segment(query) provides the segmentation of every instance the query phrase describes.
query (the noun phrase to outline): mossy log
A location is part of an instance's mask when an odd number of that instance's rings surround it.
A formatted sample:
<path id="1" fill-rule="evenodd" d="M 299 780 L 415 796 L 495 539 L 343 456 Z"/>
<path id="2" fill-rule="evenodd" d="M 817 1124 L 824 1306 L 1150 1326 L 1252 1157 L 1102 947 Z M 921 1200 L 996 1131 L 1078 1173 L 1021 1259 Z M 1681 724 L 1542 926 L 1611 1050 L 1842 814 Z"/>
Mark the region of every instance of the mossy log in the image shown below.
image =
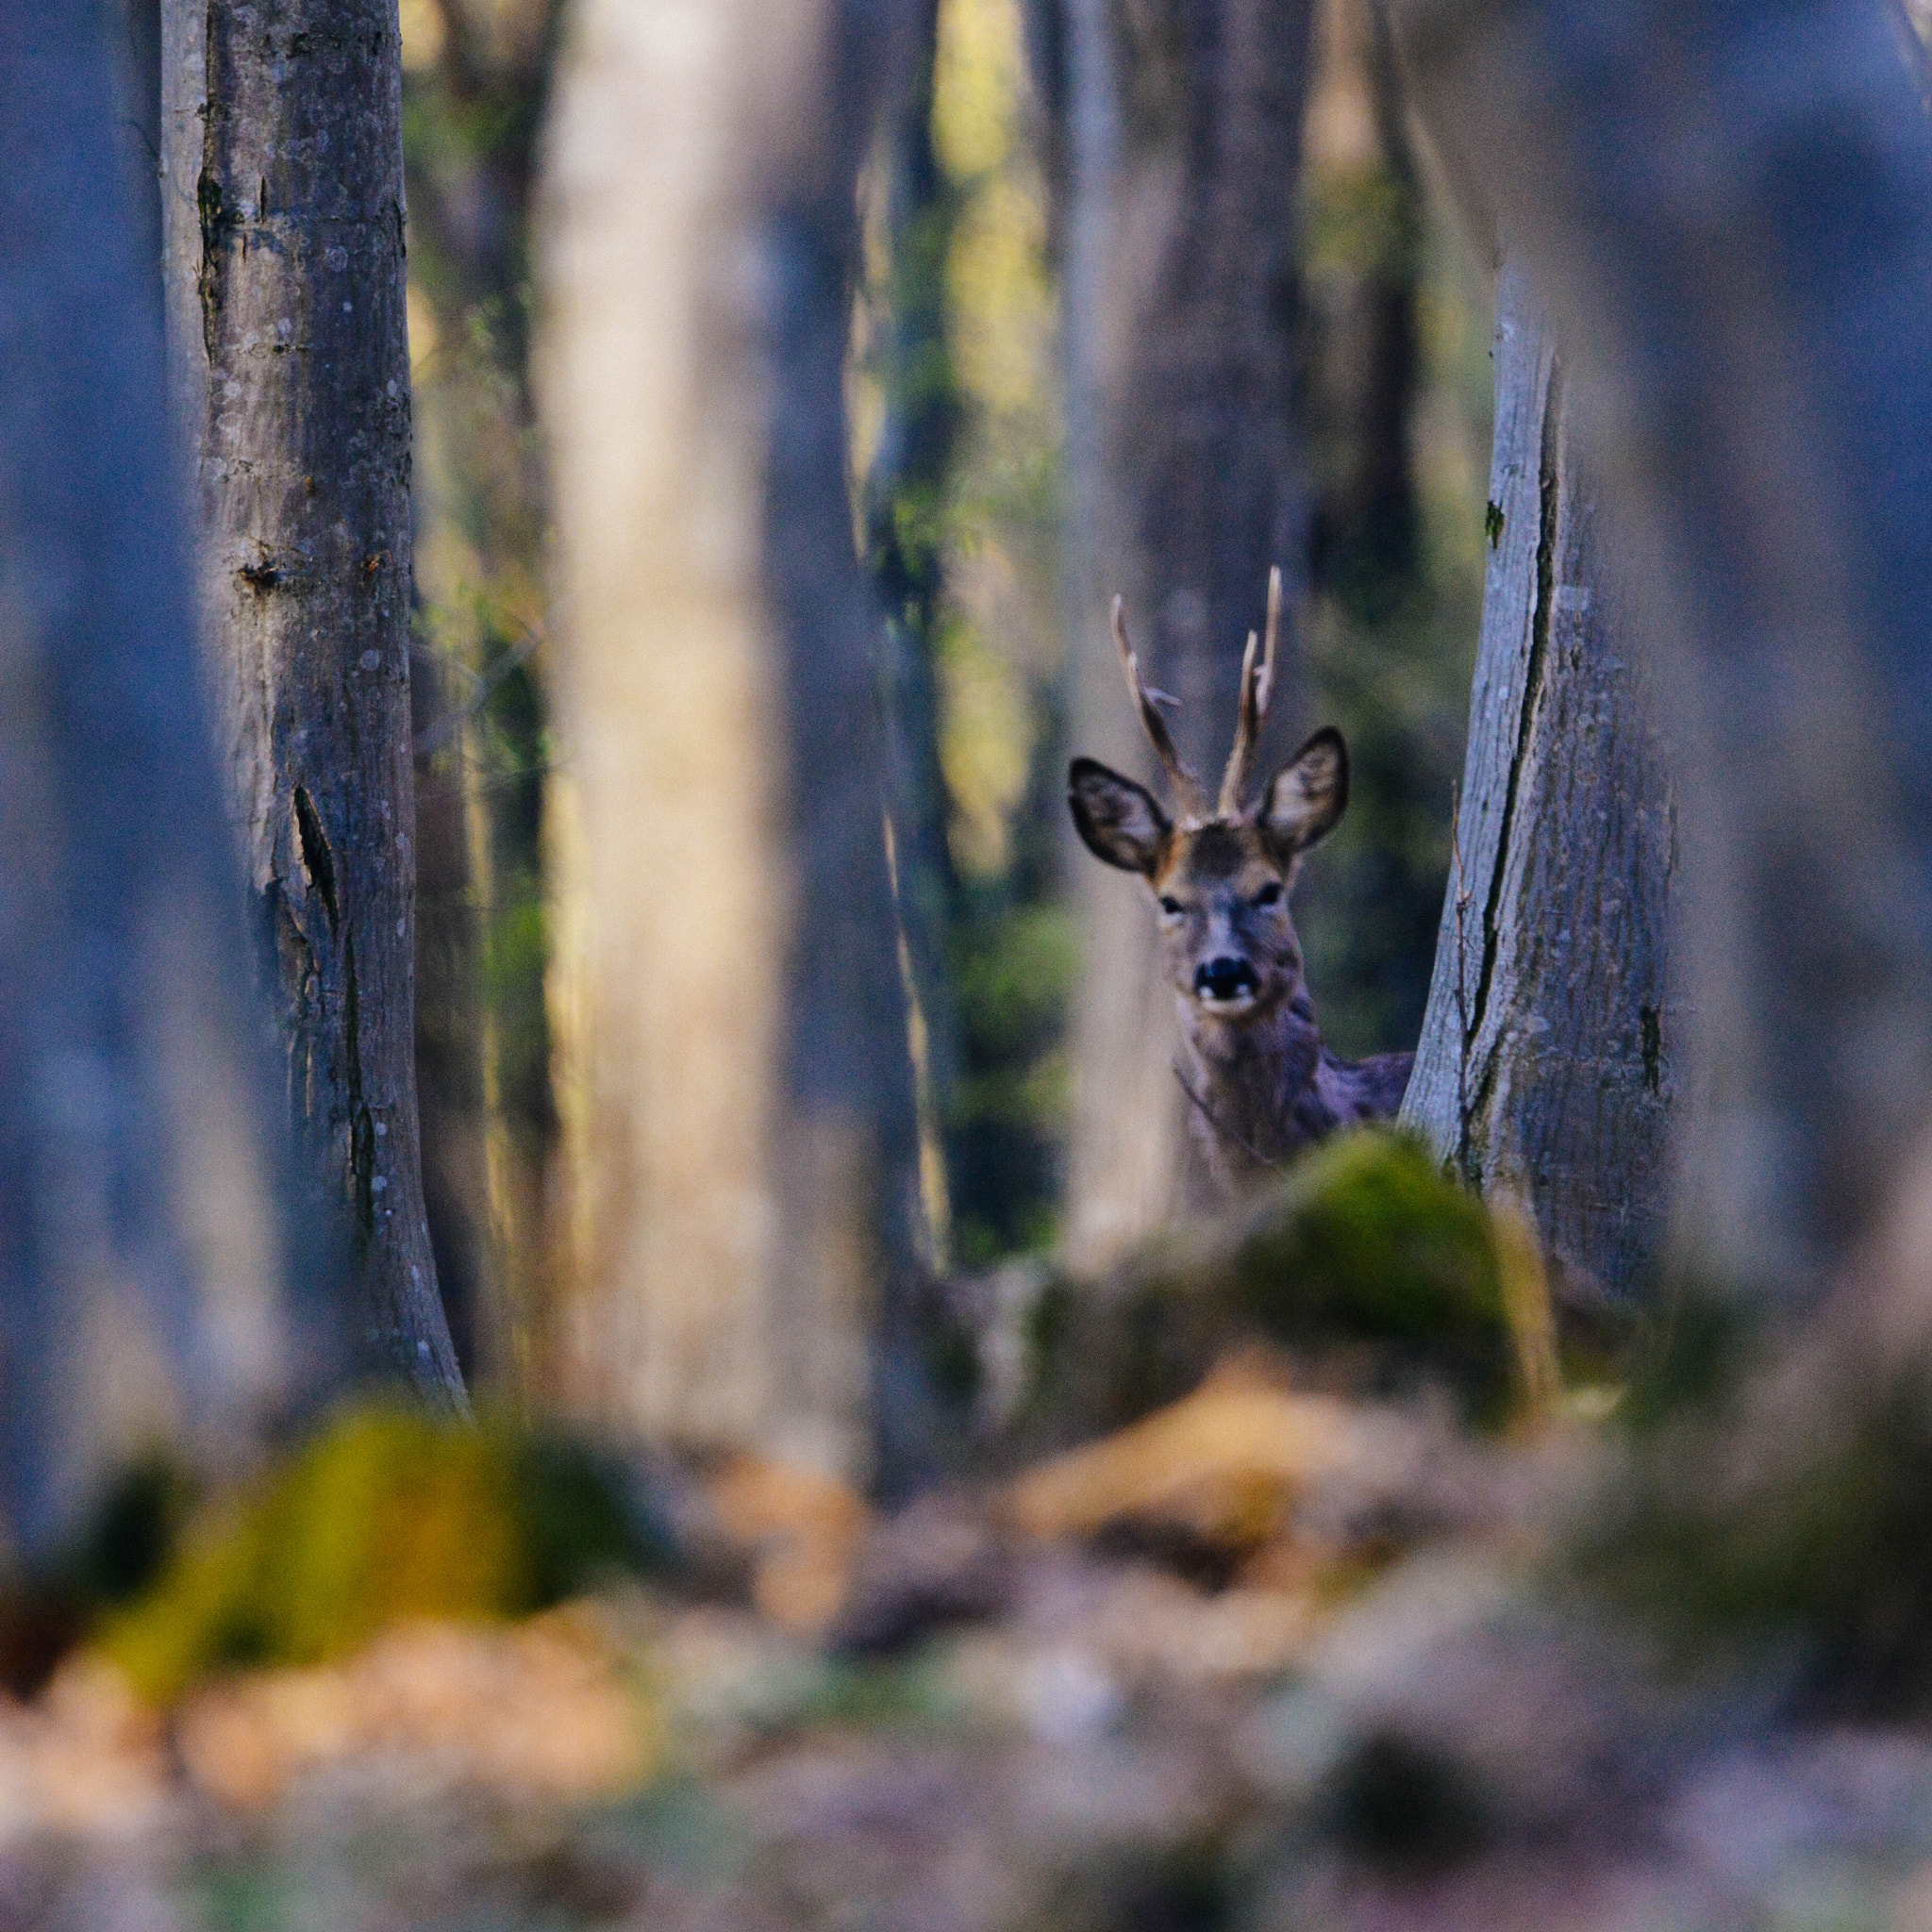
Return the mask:
<path id="1" fill-rule="evenodd" d="M 1452 1390 L 1473 1418 L 1494 1419 L 1507 1409 L 1517 1349 L 1497 1223 L 1484 1204 L 1444 1174 L 1420 1142 L 1382 1128 L 1340 1135 L 1298 1162 L 1266 1191 L 1228 1217 L 1158 1234 L 1097 1279 L 1053 1273 L 990 1323 L 982 1354 L 1007 1356 L 1002 1391 L 987 1421 L 997 1456 L 1019 1456 L 1126 1424 L 1193 1388 L 1219 1355 L 1247 1340 L 1275 1344 L 1314 1381 L 1385 1393 L 1436 1382 Z"/>

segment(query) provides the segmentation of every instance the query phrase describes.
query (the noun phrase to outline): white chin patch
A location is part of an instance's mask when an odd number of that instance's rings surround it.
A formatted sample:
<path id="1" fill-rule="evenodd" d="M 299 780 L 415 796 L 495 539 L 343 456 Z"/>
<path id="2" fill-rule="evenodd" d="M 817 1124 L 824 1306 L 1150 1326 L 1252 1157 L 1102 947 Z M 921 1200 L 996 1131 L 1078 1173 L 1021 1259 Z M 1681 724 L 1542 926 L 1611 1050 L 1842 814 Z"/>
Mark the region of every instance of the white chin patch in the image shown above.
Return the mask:
<path id="1" fill-rule="evenodd" d="M 1244 991 L 1229 998 L 1218 998 L 1204 991 L 1195 995 L 1199 1005 L 1207 1011 L 1224 1016 L 1236 1016 L 1248 1010 L 1256 1005 L 1256 996 L 1251 992 Z"/>

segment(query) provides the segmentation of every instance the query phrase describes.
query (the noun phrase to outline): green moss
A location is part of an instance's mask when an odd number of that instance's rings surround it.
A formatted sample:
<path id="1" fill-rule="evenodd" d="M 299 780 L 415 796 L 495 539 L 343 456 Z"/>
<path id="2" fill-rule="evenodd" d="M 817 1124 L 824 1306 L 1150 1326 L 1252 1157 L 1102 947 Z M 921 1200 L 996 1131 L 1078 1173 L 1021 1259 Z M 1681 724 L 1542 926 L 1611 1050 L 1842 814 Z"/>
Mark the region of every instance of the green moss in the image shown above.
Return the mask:
<path id="1" fill-rule="evenodd" d="M 1026 1386 L 1011 1426 L 1013 1442 L 1031 1452 L 1122 1425 L 1186 1394 L 1230 1344 L 1257 1334 L 1285 1345 L 1305 1360 L 1339 1366 L 1351 1385 L 1396 1392 L 1422 1383 L 1444 1384 L 1459 1395 L 1472 1421 L 1498 1424 L 1509 1414 L 1516 1361 L 1491 1221 L 1482 1202 L 1441 1173 L 1421 1143 L 1385 1127 L 1364 1127 L 1333 1138 L 1301 1159 L 1269 1191 L 1227 1221 L 1158 1232 L 1101 1281 L 1053 1275 L 1043 1284 L 1025 1323 Z"/>
<path id="2" fill-rule="evenodd" d="M 154 1587 L 105 1624 L 97 1641 L 151 1700 L 165 1704 L 208 1671 L 242 1662 L 317 1663 L 353 1652 L 392 1623 L 420 1618 L 472 1620 L 517 1616 L 565 1596 L 612 1569 L 648 1569 L 669 1549 L 630 1493 L 622 1467 L 580 1444 L 503 1424 L 471 1428 L 385 1403 L 350 1409 L 249 1493 L 227 1499 L 197 1519 Z"/>
<path id="3" fill-rule="evenodd" d="M 1480 1201 L 1442 1174 L 1421 1142 L 1388 1129 L 1364 1128 L 1332 1138 L 1299 1162 L 1259 1208 L 1230 1259 L 1237 1310 L 1265 1331 L 1290 1342 L 1332 1338 L 1422 1343 L 1490 1342 L 1507 1348 L 1507 1329 L 1497 1257 L 1489 1217 Z"/>
<path id="4" fill-rule="evenodd" d="M 1630 1462 L 1621 1480 L 1599 1493 L 1592 1515 L 1575 1526 L 1565 1558 L 1568 1577 L 1657 1636 L 1682 1670 L 1700 1676 L 1769 1655 L 1808 1697 L 1896 1720 L 1932 1708 L 1932 1548 L 1924 1534 L 1925 1497 L 1932 1492 L 1932 1408 L 1916 1365 L 1885 1365 L 1848 1378 L 1827 1365 L 1818 1387 L 1801 1391 L 1787 1374 L 1772 1383 L 1779 1399 L 1767 1403 L 1763 1388 L 1679 1410 L 1674 1419 L 1643 1418 L 1628 1438 Z"/>

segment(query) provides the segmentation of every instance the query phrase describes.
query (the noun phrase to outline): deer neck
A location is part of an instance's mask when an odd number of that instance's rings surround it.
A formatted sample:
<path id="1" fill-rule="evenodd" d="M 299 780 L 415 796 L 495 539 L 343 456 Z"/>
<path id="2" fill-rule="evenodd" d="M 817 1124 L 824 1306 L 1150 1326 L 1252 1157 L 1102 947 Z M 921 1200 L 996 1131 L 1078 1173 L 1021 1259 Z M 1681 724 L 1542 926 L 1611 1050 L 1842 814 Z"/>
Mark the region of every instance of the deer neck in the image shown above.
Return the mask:
<path id="1" fill-rule="evenodd" d="M 1202 1012 L 1199 1003 L 1183 995 L 1179 1003 L 1182 1041 L 1181 1075 L 1191 1102 L 1191 1126 L 1215 1181 L 1225 1194 L 1237 1191 L 1323 1131 L 1317 1086 L 1324 1048 L 1311 1000 L 1305 987 L 1266 1012 L 1238 1024 Z"/>

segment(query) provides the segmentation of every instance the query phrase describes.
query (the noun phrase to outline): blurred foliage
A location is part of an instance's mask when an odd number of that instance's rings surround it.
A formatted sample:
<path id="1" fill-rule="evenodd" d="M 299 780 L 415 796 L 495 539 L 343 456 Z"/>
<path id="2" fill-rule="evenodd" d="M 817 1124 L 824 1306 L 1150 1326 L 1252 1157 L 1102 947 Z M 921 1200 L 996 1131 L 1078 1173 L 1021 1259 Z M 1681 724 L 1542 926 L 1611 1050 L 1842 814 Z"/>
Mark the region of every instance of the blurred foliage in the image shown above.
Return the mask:
<path id="1" fill-rule="evenodd" d="M 418 1054 L 432 1240 L 466 1373 L 509 1394 L 531 1391 L 533 1332 L 541 1328 L 541 1199 L 555 1126 L 544 983 L 548 958 L 542 849 L 544 786 L 555 758 L 541 681 L 546 508 L 528 370 L 532 318 L 530 225 L 536 154 L 561 15 L 555 0 L 407 0 L 403 7 L 405 158 L 409 208 L 409 311 L 416 433 L 419 866 Z"/>
<path id="2" fill-rule="evenodd" d="M 95 1642 L 150 1701 L 167 1705 L 208 1672 L 239 1664 L 317 1663 L 351 1654 L 389 1625 L 413 1619 L 499 1619 L 532 1612 L 621 1573 L 659 1568 L 670 1557 L 670 1538 L 642 1504 L 625 1467 L 575 1439 L 498 1423 L 480 1427 L 442 1424 L 402 1407 L 363 1406 L 343 1412 L 283 1467 L 245 1491 L 210 1502 L 189 1522 L 151 1587 L 101 1625 Z"/>
<path id="3" fill-rule="evenodd" d="M 161 1573 L 176 1546 L 198 1494 L 198 1486 L 178 1457 L 157 1447 L 135 1457 L 112 1475 L 83 1519 L 72 1541 L 35 1575 L 11 1574 L 0 1583 L 0 1687 L 20 1695 L 38 1689 L 75 1642 L 101 1618 L 146 1590 Z"/>
<path id="4" fill-rule="evenodd" d="M 1861 1327 L 1867 1314 L 1843 1303 L 1797 1342 L 1770 1312 L 1775 1302 L 1693 1281 L 1681 1285 L 1617 1415 L 1624 1464 L 1590 1518 L 1573 1523 L 1559 1573 L 1660 1640 L 1678 1670 L 1704 1680 L 1742 1665 L 1766 1669 L 1798 1690 L 1806 1705 L 1894 1720 L 1932 1708 L 1932 1565 L 1921 1525 L 1932 1474 L 1932 1411 L 1925 1400 L 1921 1349 Z"/>
<path id="5" fill-rule="evenodd" d="M 1470 258 L 1454 212 L 1410 149 L 1396 74 L 1378 16 L 1365 5 L 1327 7 L 1302 189 L 1303 423 L 1315 503 L 1313 608 L 1306 631 L 1311 717 L 1341 725 L 1351 747 L 1351 809 L 1304 886 L 1298 918 L 1326 1036 L 1345 1055 L 1409 1044 L 1420 1035 L 1447 873 L 1451 788 L 1460 770 L 1483 587 L 1483 531 L 1491 409 L 1490 293 L 1484 268 Z"/>
<path id="6" fill-rule="evenodd" d="M 883 143 L 870 190 L 866 275 L 858 299 L 853 375 L 854 445 L 870 562 L 902 661 L 887 696 L 903 744 L 898 789 L 902 902 L 921 999 L 933 1024 L 933 1120 L 946 1158 L 951 1256 L 972 1268 L 1052 1242 L 1068 1095 L 1060 1036 L 1075 963 L 1070 924 L 1058 903 L 1057 545 L 1061 492 L 1055 295 L 1047 266 L 1047 193 L 1032 139 L 1021 14 L 1016 0 L 941 0 L 928 87 L 913 107 L 924 122 Z"/>

